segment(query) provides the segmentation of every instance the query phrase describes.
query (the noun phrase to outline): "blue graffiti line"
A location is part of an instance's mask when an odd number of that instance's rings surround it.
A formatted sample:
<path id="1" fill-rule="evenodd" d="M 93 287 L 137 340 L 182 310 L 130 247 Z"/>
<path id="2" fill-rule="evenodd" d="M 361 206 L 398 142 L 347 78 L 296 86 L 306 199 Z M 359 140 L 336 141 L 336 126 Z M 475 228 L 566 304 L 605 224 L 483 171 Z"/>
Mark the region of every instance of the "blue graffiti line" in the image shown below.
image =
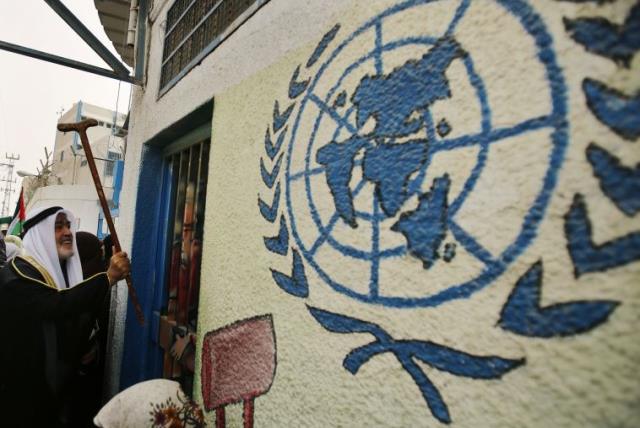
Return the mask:
<path id="1" fill-rule="evenodd" d="M 458 24 L 462 18 L 465 14 L 470 4 L 470 0 L 461 0 L 460 4 L 456 10 L 454 17 L 450 23 L 445 33 L 446 36 L 452 36 Z"/>
<path id="2" fill-rule="evenodd" d="M 630 217 L 634 215 L 640 211 L 640 163 L 634 168 L 629 168 L 621 165 L 620 159 L 614 156 L 594 143 L 591 143 L 586 150 L 587 157 L 591 164 L 595 175 L 598 179 L 603 193 L 623 212 Z"/>
<path id="3" fill-rule="evenodd" d="M 603 17 L 592 17 L 572 19 L 563 18 L 565 29 L 576 42 L 582 45 L 589 51 L 610 59 L 629 69 L 634 54 L 640 49 L 640 1 L 633 6 L 623 24 L 621 25 L 613 23 Z"/>
<path id="4" fill-rule="evenodd" d="M 267 187 L 272 188 L 276 180 L 279 173 L 283 158 L 283 154 L 281 154 L 275 164 L 272 171 L 269 173 L 265 166 L 262 157 L 260 160 L 260 166 L 261 176 L 264 183 Z"/>
<path id="5" fill-rule="evenodd" d="M 311 255 L 315 255 L 317 251 L 327 240 L 330 236 L 333 229 L 340 216 L 336 209 L 329 222 L 326 227 L 320 229 L 320 234 L 309 251 Z M 366 182 L 363 178 L 357 185 L 354 190 L 353 195 L 354 198 L 357 197 L 366 184 Z"/>
<path id="6" fill-rule="evenodd" d="M 279 232 L 277 236 L 273 237 L 264 237 L 264 244 L 268 251 L 284 256 L 288 253 L 289 243 L 289 235 L 286 222 L 283 215 L 280 218 L 280 223 Z"/>
<path id="7" fill-rule="evenodd" d="M 504 329 L 523 336 L 548 338 L 574 335 L 586 332 L 605 322 L 618 305 L 616 301 L 575 301 L 550 305 L 545 307 L 540 307 L 540 302 L 543 273 L 543 266 L 542 261 L 538 261 L 530 267 L 528 271 L 520 277 L 510 295 L 502 310 L 498 325 Z"/>
<path id="8" fill-rule="evenodd" d="M 300 70 L 300 64 L 295 70 L 290 80 L 288 94 L 290 99 L 294 99 L 298 97 L 307 87 L 310 81 L 310 79 L 303 81 L 298 81 Z"/>
<path id="9" fill-rule="evenodd" d="M 348 122 L 344 117 L 340 116 L 337 112 L 318 97 L 314 94 L 308 94 L 307 96 L 311 101 L 315 103 L 322 112 L 326 113 L 338 124 L 342 126 L 347 128 L 349 132 L 353 134 L 357 134 L 358 130 L 355 126 Z"/>
<path id="10" fill-rule="evenodd" d="M 499 263 L 488 250 L 478 243 L 476 239 L 467 232 L 461 227 L 450 217 L 448 221 L 448 226 L 454 237 L 465 249 L 468 252 L 481 262 L 487 266 L 491 266 L 497 263 Z"/>
<path id="11" fill-rule="evenodd" d="M 418 387 L 433 416 L 443 423 L 450 423 L 451 419 L 447 406 L 439 392 L 415 361 L 416 359 L 438 370 L 458 376 L 476 379 L 498 379 L 511 370 L 525 363 L 525 359 L 510 359 L 494 356 L 476 356 L 428 341 L 410 340 L 396 340 L 378 325 L 343 315 L 327 311 L 307 305 L 308 310 L 320 325 L 330 332 L 343 334 L 368 333 L 374 336 L 376 340 L 352 350 L 343 361 L 343 368 L 355 375 L 363 365 L 375 356 L 390 352 L 397 358 L 403 368 L 411 377 Z"/>
<path id="12" fill-rule="evenodd" d="M 380 225 L 379 212 L 380 206 L 377 194 L 374 191 L 372 212 L 374 219 L 372 223 L 372 237 L 371 260 L 370 281 L 369 288 L 371 297 L 376 298 L 379 292 L 379 279 L 380 257 Z"/>
<path id="13" fill-rule="evenodd" d="M 305 159 L 305 170 L 296 173 L 290 174 L 289 180 L 295 181 L 303 177 L 308 177 L 313 176 L 319 174 L 323 174 L 327 171 L 325 166 L 310 169 L 310 153 L 308 153 Z M 336 128 L 332 137 L 331 141 L 335 141 L 343 128 L 342 124 Z M 347 111 L 343 118 L 347 122 L 355 109 L 352 105 Z M 362 163 L 362 159 L 355 159 L 355 166 L 360 166 Z"/>
<path id="14" fill-rule="evenodd" d="M 275 157 L 281 149 L 285 136 L 287 132 L 287 127 L 285 127 L 283 131 L 279 135 L 275 145 L 272 143 L 269 128 L 267 128 L 265 136 L 264 144 L 265 146 L 265 150 L 269 158 L 273 161 Z"/>
<path id="15" fill-rule="evenodd" d="M 383 75 L 383 70 L 384 70 L 382 58 L 382 48 L 383 44 L 382 39 L 382 23 L 379 19 L 376 23 L 375 28 L 376 35 L 374 55 L 375 57 L 375 62 L 376 74 L 380 76 Z"/>
<path id="16" fill-rule="evenodd" d="M 318 167 L 305 171 L 301 171 L 290 175 L 289 178 L 290 181 L 296 181 L 302 178 L 311 177 L 316 175 L 325 174 L 326 172 L 326 166 L 322 166 Z M 357 167 L 361 166 L 363 162 L 363 158 L 359 158 L 354 160 L 354 166 Z"/>
<path id="17" fill-rule="evenodd" d="M 300 297 L 304 298 L 308 297 L 309 291 L 307 280 L 302 259 L 299 253 L 296 249 L 292 249 L 293 254 L 292 273 L 290 276 L 271 268 L 272 277 L 278 286 L 284 291 L 296 297 Z"/>
<path id="18" fill-rule="evenodd" d="M 632 141 L 640 137 L 640 91 L 631 97 L 600 82 L 592 79 L 584 79 L 582 87 L 587 99 L 587 105 L 597 119 L 623 138 Z"/>
<path id="19" fill-rule="evenodd" d="M 314 51 L 308 60 L 306 66 L 307 68 L 312 67 L 321 56 L 324 52 L 328 46 L 335 37 L 340 28 L 340 24 L 336 24 L 331 30 L 326 33 L 316 47 Z"/>
<path id="20" fill-rule="evenodd" d="M 321 167 L 317 167 L 309 170 L 307 171 L 302 171 L 290 175 L 289 180 L 293 182 L 302 178 L 309 177 L 322 174 L 325 174 L 326 170 L 326 167 L 322 166 Z"/>
<path id="21" fill-rule="evenodd" d="M 259 208 L 261 214 L 264 219 L 271 223 L 275 221 L 278 212 L 280 200 L 280 195 L 281 191 L 280 182 L 277 182 L 276 189 L 273 198 L 272 204 L 270 205 L 266 204 L 259 196 L 258 200 Z"/>
<path id="22" fill-rule="evenodd" d="M 574 273 L 576 278 L 584 274 L 592 272 L 603 271 L 624 265 L 640 259 L 640 232 L 634 232 L 622 237 L 600 244 L 595 244 L 592 239 L 592 229 L 584 197 L 580 194 L 576 194 L 569 210 L 565 216 L 564 228 L 569 252 L 574 265 Z"/>
<path id="23" fill-rule="evenodd" d="M 432 150 L 434 154 L 441 151 L 449 151 L 478 145 L 481 141 L 486 140 L 488 144 L 492 144 L 508 138 L 514 137 L 537 130 L 553 127 L 557 126 L 557 119 L 551 114 L 542 116 L 526 120 L 513 126 L 493 129 L 486 132 L 482 132 L 449 139 L 445 139 L 435 144 Z"/>
<path id="24" fill-rule="evenodd" d="M 428 140 L 426 158 L 418 173 L 415 178 L 409 184 L 407 191 L 408 197 L 421 192 L 421 187 L 431 162 L 433 154 L 433 148 L 435 140 L 435 133 L 433 117 L 430 109 L 425 109 L 423 113 L 423 118 L 427 132 L 427 142 Z"/>
<path id="25" fill-rule="evenodd" d="M 284 112 L 280 113 L 278 100 L 276 100 L 274 104 L 273 115 L 273 133 L 277 133 L 288 120 L 293 110 L 295 103 L 292 103 Z"/>

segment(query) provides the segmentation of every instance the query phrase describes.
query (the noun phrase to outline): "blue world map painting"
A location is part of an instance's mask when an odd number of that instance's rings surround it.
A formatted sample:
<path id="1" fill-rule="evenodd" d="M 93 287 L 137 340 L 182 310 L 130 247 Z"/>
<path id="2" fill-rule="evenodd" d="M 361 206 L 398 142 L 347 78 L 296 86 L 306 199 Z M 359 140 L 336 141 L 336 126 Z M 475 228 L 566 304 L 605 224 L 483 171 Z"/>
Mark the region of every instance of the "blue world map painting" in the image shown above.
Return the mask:
<path id="1" fill-rule="evenodd" d="M 474 55 L 456 38 L 456 30 L 469 11 L 470 0 L 460 1 L 443 33 L 413 35 L 386 37 L 384 22 L 417 7 L 428 7 L 436 1 L 413 0 L 397 4 L 362 25 L 327 54 L 301 99 L 299 110 L 291 122 L 291 131 L 286 160 L 286 199 L 292 234 L 305 260 L 326 283 L 336 291 L 361 301 L 395 307 L 435 306 L 454 299 L 467 297 L 491 283 L 533 242 L 554 188 L 567 144 L 565 84 L 544 27 L 528 19 L 527 6 L 522 2 L 496 1 L 499 5 L 515 17 L 536 48 L 535 62 L 543 68 L 550 101 L 549 112 L 506 126 L 496 126 L 492 120 L 491 96 L 474 62 Z M 478 181 L 485 172 L 492 149 L 507 139 L 541 130 L 549 130 L 550 151 L 545 160 L 547 164 L 536 194 L 521 218 L 507 220 L 518 223 L 518 234 L 498 253 L 491 251 L 457 221 L 456 216 L 477 188 Z M 425 274 L 441 263 L 455 263 L 462 249 L 483 267 L 467 279 L 436 290 L 426 287 L 421 296 L 406 295 L 394 288 L 389 291 L 380 277 L 382 261 L 412 258 L 420 263 Z M 433 111 L 433 105 L 450 100 L 460 84 L 449 77 L 454 64 L 465 73 L 464 79 L 474 95 L 466 102 L 478 111 L 478 132 L 453 136 L 451 118 L 437 118 Z M 472 147 L 476 152 L 472 167 L 463 179 L 446 171 L 427 180 L 428 173 L 439 153 L 454 153 Z M 330 247 L 346 259 L 367 263 L 367 284 L 357 284 L 341 279 L 333 263 L 324 263 L 318 254 L 325 247 Z M 345 240 L 335 231 L 342 223 L 354 234 L 367 234 L 369 245 L 364 247 Z M 369 209 L 364 209 L 355 202 L 362 192 L 371 192 Z M 372 45 L 355 55 L 353 45 L 361 46 L 364 35 L 371 35 Z M 333 213 L 329 217 L 322 213 L 323 198 L 330 198 Z M 386 64 L 393 55 L 407 55 L 401 63 Z M 304 195 L 304 209 L 300 209 L 299 193 Z M 383 236 L 397 236 L 390 244 Z M 324 195 L 321 185 L 329 189 L 329 195 Z M 316 231 L 309 239 L 309 227 Z"/>

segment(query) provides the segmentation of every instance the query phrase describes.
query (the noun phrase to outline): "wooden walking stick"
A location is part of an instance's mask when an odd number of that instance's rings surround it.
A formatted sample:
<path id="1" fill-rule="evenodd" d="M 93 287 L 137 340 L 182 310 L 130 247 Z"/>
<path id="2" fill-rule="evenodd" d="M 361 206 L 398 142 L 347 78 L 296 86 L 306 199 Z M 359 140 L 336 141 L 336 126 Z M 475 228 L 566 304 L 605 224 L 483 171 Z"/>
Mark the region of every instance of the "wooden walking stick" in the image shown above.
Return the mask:
<path id="1" fill-rule="evenodd" d="M 98 121 L 94 119 L 88 119 L 75 123 L 58 124 L 57 129 L 62 132 L 76 131 L 79 134 L 86 158 L 106 221 L 109 229 L 116 252 L 121 252 L 121 247 L 106 198 L 104 193 L 86 132 L 87 128 L 98 125 Z M 125 277 L 129 294 L 136 313 L 137 318 L 140 325 L 144 325 L 144 316 L 129 274 Z"/>

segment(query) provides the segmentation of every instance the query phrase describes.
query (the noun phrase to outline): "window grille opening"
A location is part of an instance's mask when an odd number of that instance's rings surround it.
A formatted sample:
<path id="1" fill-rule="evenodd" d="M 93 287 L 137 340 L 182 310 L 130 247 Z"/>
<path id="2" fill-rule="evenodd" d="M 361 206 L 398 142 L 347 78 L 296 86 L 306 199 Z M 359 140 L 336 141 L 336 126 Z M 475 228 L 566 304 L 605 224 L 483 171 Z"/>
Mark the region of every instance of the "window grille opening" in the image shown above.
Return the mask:
<path id="1" fill-rule="evenodd" d="M 260 7 L 269 0 L 176 0 L 168 12 L 167 16 L 160 87 L 161 94 L 174 84 L 218 45 L 234 30 L 253 14 Z"/>
<path id="2" fill-rule="evenodd" d="M 189 341 L 194 345 L 197 326 L 201 255 L 204 226 L 204 215 L 209 153 L 209 140 L 207 139 L 167 158 L 167 166 L 171 172 L 171 194 L 172 206 L 168 221 L 168 230 L 170 246 L 167 258 L 170 262 L 166 273 L 167 299 L 163 311 L 169 323 L 161 323 L 160 336 L 168 334 L 171 339 L 165 352 L 163 367 L 163 377 L 179 381 L 185 392 L 191 396 L 193 382 L 195 349 L 190 349 L 193 353 L 177 360 L 171 353 L 170 349 L 180 348 L 180 340 Z M 163 333 L 163 327 L 171 330 Z"/>
<path id="3" fill-rule="evenodd" d="M 114 171 L 115 167 L 115 161 L 116 161 L 121 159 L 121 154 L 116 152 L 109 151 L 106 158 L 110 160 L 105 162 L 105 171 L 104 169 L 105 176 L 109 176 L 109 177 L 113 176 Z"/>

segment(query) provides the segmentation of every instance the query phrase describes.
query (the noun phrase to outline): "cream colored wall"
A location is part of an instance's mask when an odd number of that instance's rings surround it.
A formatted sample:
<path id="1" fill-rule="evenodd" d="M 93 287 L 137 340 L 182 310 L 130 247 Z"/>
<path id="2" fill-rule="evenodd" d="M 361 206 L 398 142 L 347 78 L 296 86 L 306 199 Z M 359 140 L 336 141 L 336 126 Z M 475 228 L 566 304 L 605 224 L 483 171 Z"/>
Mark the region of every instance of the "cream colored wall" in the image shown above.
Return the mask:
<path id="1" fill-rule="evenodd" d="M 621 157 L 630 168 L 640 159 L 636 146 L 617 137 L 595 119 L 585 104 L 580 85 L 585 76 L 598 79 L 633 94 L 639 85 L 638 75 L 588 53 L 569 39 L 562 27 L 562 16 L 601 14 L 619 21 L 625 16 L 629 3 L 601 8 L 549 2 L 535 2 L 552 34 L 569 91 L 569 145 L 557 185 L 536 239 L 507 271 L 486 288 L 470 297 L 431 308 L 398 309 L 358 302 L 330 289 L 305 260 L 309 289 L 308 299 L 287 295 L 273 281 L 270 269 L 291 273 L 291 248 L 286 258 L 266 252 L 262 238 L 277 235 L 278 228 L 262 219 L 256 207 L 256 193 L 270 204 L 273 196 L 260 179 L 259 159 L 264 158 L 263 132 L 272 119 L 273 99 L 286 107 L 289 78 L 298 64 L 304 64 L 316 45 L 311 43 L 216 97 L 214 117 L 200 312 L 199 334 L 259 314 L 273 313 L 277 344 L 277 371 L 271 391 L 256 400 L 256 424 L 266 426 L 438 426 L 413 381 L 389 352 L 373 358 L 354 376 L 342 367 L 343 358 L 354 348 L 373 341 L 371 334 L 344 335 L 327 332 L 308 314 L 307 305 L 377 323 L 396 338 L 430 341 L 476 355 L 495 355 L 513 359 L 526 358 L 526 363 L 497 380 L 480 380 L 457 377 L 418 363 L 443 395 L 455 426 L 633 426 L 638 420 L 640 338 L 633 327 L 639 320 L 638 263 L 575 278 L 567 250 L 563 218 L 576 192 L 584 193 L 598 243 L 638 229 L 639 219 L 625 217 L 602 193 L 584 154 L 592 140 Z M 473 2 L 484 10 L 469 10 L 475 21 L 461 25 L 461 41 L 472 53 L 487 86 L 497 126 L 507 126 L 547 110 L 550 102 L 539 70 L 525 68 L 535 51 L 526 45 L 519 24 L 485 2 Z M 468 230 L 479 230 L 488 248 L 499 250 L 514 225 L 507 218 L 525 216 L 530 191 L 535 190 L 546 165 L 534 150 L 507 144 L 489 156 L 491 167 L 459 218 Z M 611 300 L 622 302 L 607 322 L 591 331 L 566 338 L 543 339 L 518 336 L 496 326 L 500 313 L 514 285 L 533 263 L 542 259 L 544 266 L 542 305 L 581 300 Z M 410 255 L 388 264 L 379 275 L 399 275 L 402 281 L 392 291 L 416 295 L 432 284 L 440 288 L 469 273 L 473 262 L 459 263 L 456 269 L 424 271 Z M 354 2 L 348 12 L 335 17 L 342 26 L 333 47 L 369 18 L 393 2 Z M 323 263 L 342 267 L 344 281 L 362 285 L 356 263 L 328 252 Z M 475 115 L 467 106 L 454 103 L 444 104 L 438 113 L 457 119 L 461 127 Z M 497 21 L 501 21 L 496 43 L 513 40 L 500 50 L 489 51 L 483 44 Z M 431 166 L 440 172 L 463 173 L 466 165 L 446 159 Z M 422 31 L 406 16 L 389 30 L 402 34 Z M 445 22 L 456 1 L 439 8 L 436 4 L 429 23 Z M 241 406 L 228 410 L 232 427 L 241 425 Z M 520 143 L 530 145 L 548 137 L 544 132 Z M 300 81 L 314 75 L 319 68 L 302 71 Z M 450 80 L 453 92 L 460 83 L 454 74 Z M 344 232 L 343 239 L 356 235 Z"/>
<path id="2" fill-rule="evenodd" d="M 282 187 L 279 215 L 285 218 L 289 237 L 286 257 L 267 251 L 263 238 L 278 235 L 279 218 L 271 225 L 258 211 L 258 197 L 271 204 L 274 192 L 264 185 L 260 172 L 260 159 L 272 170 L 264 149 L 264 132 L 272 124 L 274 100 L 283 111 L 291 102 L 286 95 L 293 72 L 300 65 L 299 81 L 315 77 L 330 53 L 358 27 L 400 1 L 355 1 L 326 4 L 272 0 L 167 94 L 156 101 L 161 42 L 157 21 L 152 32 L 148 87 L 135 95 L 129 146 L 138 164 L 142 143 L 206 100 L 215 97 L 202 269 L 196 373 L 201 373 L 203 335 L 244 319 L 268 313 L 273 316 L 277 348 L 277 368 L 271 389 L 255 401 L 255 426 L 440 426 L 414 381 L 390 351 L 373 357 L 354 375 L 345 370 L 342 360 L 353 350 L 376 340 L 370 333 L 331 333 L 312 317 L 308 306 L 375 324 L 395 339 L 432 343 L 473 356 L 494 356 L 520 362 L 500 378 L 487 380 L 453 375 L 413 358 L 414 365 L 430 379 L 448 407 L 452 427 L 635 426 L 640 418 L 640 335 L 636 327 L 640 321 L 640 265 L 637 261 L 577 276 L 567 246 L 565 218 L 577 193 L 584 195 L 595 243 L 611 242 L 640 230 L 638 215 L 624 215 L 603 192 L 585 153 L 593 141 L 633 169 L 640 160 L 637 144 L 615 134 L 589 111 L 581 85 L 587 76 L 632 95 L 640 88 L 638 55 L 628 69 L 586 51 L 566 34 L 562 17 L 598 16 L 622 23 L 633 3 L 629 0 L 600 5 L 544 0 L 530 2 L 553 38 L 553 48 L 566 85 L 568 132 L 567 146 L 547 208 L 530 245 L 489 284 L 472 295 L 430 307 L 400 308 L 362 302 L 333 290 L 303 256 L 309 296 L 297 297 L 279 288 L 272 276 L 272 269 L 291 275 L 293 251 L 299 249 L 285 201 L 290 197 L 302 243 L 307 246 L 318 236 L 302 201 L 303 187 L 285 188 L 289 144 L 295 144 L 292 159 L 300 161 L 315 114 L 303 113 L 294 141 L 290 138 L 304 93 L 295 102 L 283 147 L 284 159 L 278 179 Z M 494 1 L 474 1 L 456 29 L 456 39 L 469 51 L 487 90 L 494 128 L 505 128 L 551 111 L 550 88 L 532 42 L 518 21 Z M 495 255 L 512 243 L 541 185 L 552 149 L 548 128 L 490 147 L 486 169 L 455 219 Z M 540 307 L 553 309 L 553 305 L 598 301 L 610 305 L 611 314 L 583 331 L 558 331 L 560 323 L 581 323 L 594 312 L 565 310 L 548 328 L 551 338 L 519 333 L 499 325 L 501 314 L 515 287 L 538 260 L 543 262 Z M 411 253 L 384 262 L 380 267 L 381 291 L 401 298 L 429 296 L 481 273 L 483 267 L 458 244 L 458 255 L 449 263 L 438 261 L 428 270 Z M 382 35 L 390 39 L 443 30 L 460 2 L 439 1 L 386 21 Z M 454 98 L 434 103 L 433 114 L 451 120 L 453 136 L 476 132 L 478 109 L 462 97 L 468 84 L 459 61 L 446 72 Z M 321 250 L 319 264 L 358 292 L 367 293 L 367 266 L 335 252 Z M 434 178 L 448 172 L 452 178 L 451 199 L 458 193 L 473 164 L 467 153 L 434 157 L 421 190 L 426 193 Z M 317 91 L 322 94 L 349 64 L 376 44 L 373 31 L 354 41 L 325 72 Z M 358 246 L 367 245 L 371 232 L 362 222 L 352 230 L 338 219 L 335 238 Z M 322 174 L 314 182 L 321 219 L 326 223 L 335 208 Z M 414 46 L 385 55 L 386 72 L 424 54 L 426 50 Z M 319 41 L 338 22 L 341 30 L 316 65 L 304 67 Z M 382 245 L 406 242 L 385 223 L 381 227 Z M 242 405 L 227 406 L 228 426 L 242 426 Z M 374 72 L 373 64 L 347 84 L 350 96 L 361 78 Z M 356 206 L 372 206 L 372 185 L 368 185 Z M 331 141 L 332 128 L 321 128 L 318 147 Z M 533 315 L 539 309 L 520 306 L 514 315 Z M 123 200 L 124 211 L 134 212 L 134 195 Z M 418 207 L 414 197 L 401 209 L 405 214 Z M 194 390 L 197 401 L 203 400 L 199 375 Z M 124 186 L 136 186 L 135 174 L 129 173 Z M 637 236 L 633 245 L 625 250 L 629 254 L 637 250 Z M 214 425 L 214 412 L 207 412 L 208 423 Z M 450 232 L 444 242 L 454 242 Z M 376 121 L 365 126 L 370 132 Z"/>
<path id="3" fill-rule="evenodd" d="M 269 2 L 244 24 L 234 32 L 232 36 L 210 54 L 163 97 L 158 98 L 165 21 L 168 7 L 174 2 L 155 2 L 147 32 L 145 68 L 145 85 L 133 87 L 129 130 L 127 141 L 127 158 L 123 180 L 123 189 L 137 189 L 144 143 L 182 117 L 244 79 L 275 62 L 288 52 L 304 44 L 310 43 L 329 26 L 333 24 L 333 15 L 347 4 L 342 0 L 280 0 Z M 112 307 L 116 308 L 113 347 L 110 364 L 111 382 L 109 389 L 111 396 L 117 392 L 120 370 L 127 300 L 126 287 L 121 285 L 115 289 Z M 136 191 L 123 191 L 121 195 L 121 213 L 119 231 L 123 248 L 130 250 L 133 233 L 136 205 Z M 264 28 L 270 29 L 267 35 Z"/>

